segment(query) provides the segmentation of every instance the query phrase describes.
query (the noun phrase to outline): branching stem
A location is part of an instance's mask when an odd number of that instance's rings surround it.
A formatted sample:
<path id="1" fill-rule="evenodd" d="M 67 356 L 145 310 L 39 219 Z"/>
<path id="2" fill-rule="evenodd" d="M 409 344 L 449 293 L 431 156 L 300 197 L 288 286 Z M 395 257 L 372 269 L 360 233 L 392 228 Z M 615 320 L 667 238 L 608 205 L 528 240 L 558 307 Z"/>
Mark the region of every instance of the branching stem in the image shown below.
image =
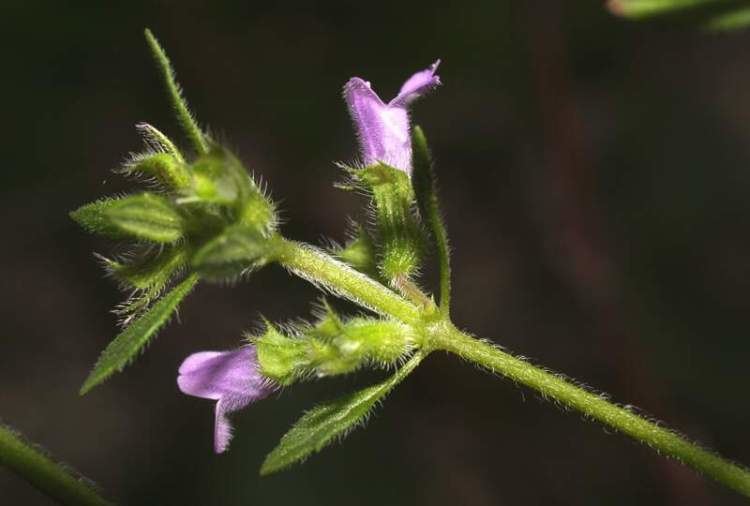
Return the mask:
<path id="1" fill-rule="evenodd" d="M 545 398 L 576 410 L 649 446 L 661 453 L 685 464 L 750 498 L 750 471 L 718 456 L 676 433 L 609 401 L 603 396 L 580 387 L 560 375 L 550 372 L 512 355 L 487 342 L 475 338 L 458 330 L 446 319 L 435 320 L 435 313 L 428 308 L 417 307 L 391 290 L 324 253 L 309 246 L 282 239 L 280 262 L 295 274 L 382 314 L 391 316 L 419 328 L 427 337 L 427 348 L 446 351 L 537 391 Z"/>

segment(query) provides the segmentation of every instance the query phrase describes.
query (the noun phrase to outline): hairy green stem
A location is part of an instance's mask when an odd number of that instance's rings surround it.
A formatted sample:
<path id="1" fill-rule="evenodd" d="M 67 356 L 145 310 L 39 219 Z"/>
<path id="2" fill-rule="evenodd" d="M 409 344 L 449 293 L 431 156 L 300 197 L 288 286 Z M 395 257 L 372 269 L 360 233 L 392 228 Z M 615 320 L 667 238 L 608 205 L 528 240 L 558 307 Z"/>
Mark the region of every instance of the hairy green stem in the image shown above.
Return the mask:
<path id="1" fill-rule="evenodd" d="M 457 330 L 451 324 L 445 324 L 433 334 L 433 345 L 437 348 L 453 353 L 467 360 L 540 392 L 542 396 L 574 409 L 646 444 L 661 453 L 682 462 L 687 465 L 750 498 L 750 470 L 726 460 L 690 441 L 676 433 L 608 401 L 604 397 L 573 384 L 561 376 L 547 371 L 515 357 L 488 343 L 474 338 Z"/>
<path id="2" fill-rule="evenodd" d="M 85 479 L 75 474 L 69 469 L 55 462 L 21 438 L 18 434 L 7 427 L 0 424 L 0 465 L 7 467 L 51 498 L 63 505 L 78 506 L 103 506 L 112 504 L 101 497 Z"/>
<path id="3" fill-rule="evenodd" d="M 382 314 L 392 316 L 409 324 L 419 321 L 420 313 L 416 307 L 388 288 L 319 250 L 304 244 L 283 239 L 278 239 L 276 260 L 285 267 L 302 278 Z"/>
<path id="4" fill-rule="evenodd" d="M 426 336 L 425 351 L 442 350 L 450 352 L 491 371 L 536 390 L 544 397 L 576 410 L 649 446 L 659 452 L 685 464 L 750 498 L 750 471 L 718 456 L 676 433 L 609 401 L 603 396 L 576 385 L 560 375 L 544 370 L 510 354 L 489 343 L 472 337 L 460 331 L 446 318 L 435 319 L 429 308 L 419 308 L 389 289 L 319 250 L 300 243 L 279 239 L 277 261 L 296 274 L 375 311 L 391 316 L 413 325 Z"/>

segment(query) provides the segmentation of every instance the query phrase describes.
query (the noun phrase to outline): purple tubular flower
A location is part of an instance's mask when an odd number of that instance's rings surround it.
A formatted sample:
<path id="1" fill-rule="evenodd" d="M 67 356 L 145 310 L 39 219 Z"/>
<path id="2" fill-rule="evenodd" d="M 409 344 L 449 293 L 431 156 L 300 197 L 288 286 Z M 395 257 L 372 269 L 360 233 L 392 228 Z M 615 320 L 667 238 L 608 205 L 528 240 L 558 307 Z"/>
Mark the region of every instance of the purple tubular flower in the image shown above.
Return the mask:
<path id="1" fill-rule="evenodd" d="M 231 438 L 231 425 L 227 415 L 271 394 L 276 388 L 272 382 L 259 373 L 255 346 L 246 346 L 236 350 L 219 352 L 213 351 L 198 352 L 187 357 L 179 368 L 177 381 L 179 389 L 185 394 L 201 398 L 216 400 L 215 417 L 214 449 L 216 453 L 223 453 L 227 448 Z"/>
<path id="2" fill-rule="evenodd" d="M 412 155 L 408 106 L 415 100 L 441 84 L 439 76 L 435 73 L 440 62 L 438 59 L 430 67 L 411 76 L 402 86 L 397 96 L 386 105 L 372 89 L 370 83 L 358 77 L 351 78 L 344 87 L 344 97 L 355 126 L 361 149 L 362 162 L 366 165 L 382 162 L 410 174 Z"/>

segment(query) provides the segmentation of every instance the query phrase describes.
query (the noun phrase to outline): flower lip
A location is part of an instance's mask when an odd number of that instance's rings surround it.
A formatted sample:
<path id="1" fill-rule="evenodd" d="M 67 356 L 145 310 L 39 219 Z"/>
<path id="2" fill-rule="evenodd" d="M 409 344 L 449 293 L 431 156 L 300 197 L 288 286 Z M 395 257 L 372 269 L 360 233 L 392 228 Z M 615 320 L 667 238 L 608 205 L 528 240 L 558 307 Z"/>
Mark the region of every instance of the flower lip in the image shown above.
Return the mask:
<path id="1" fill-rule="evenodd" d="M 362 162 L 366 165 L 382 162 L 411 174 L 411 144 L 408 108 L 412 102 L 441 84 L 441 79 L 435 74 L 441 60 L 437 60 L 427 69 L 417 72 L 404 82 L 397 96 L 386 105 L 372 88 L 370 82 L 358 77 L 351 78 L 344 87 L 344 97 L 356 129 L 361 151 Z"/>
<path id="2" fill-rule="evenodd" d="M 231 439 L 231 425 L 228 415 L 270 395 L 277 388 L 272 382 L 259 373 L 255 346 L 245 346 L 236 350 L 226 351 L 205 351 L 192 354 L 184 360 L 178 371 L 177 383 L 180 390 L 187 395 L 216 401 L 215 414 L 214 447 L 216 453 L 221 453 L 226 450 Z"/>

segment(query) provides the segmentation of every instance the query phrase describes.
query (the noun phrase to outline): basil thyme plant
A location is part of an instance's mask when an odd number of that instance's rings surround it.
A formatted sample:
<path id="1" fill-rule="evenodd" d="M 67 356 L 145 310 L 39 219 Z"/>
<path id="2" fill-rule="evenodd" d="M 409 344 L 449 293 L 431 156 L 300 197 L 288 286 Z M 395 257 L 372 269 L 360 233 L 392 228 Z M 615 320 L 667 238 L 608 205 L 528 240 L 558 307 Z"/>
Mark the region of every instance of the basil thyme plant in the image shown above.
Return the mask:
<path id="1" fill-rule="evenodd" d="M 345 299 L 361 307 L 360 314 L 342 314 L 324 299 L 306 323 L 291 325 L 265 321 L 261 332 L 245 335 L 234 350 L 198 351 L 187 357 L 176 372 L 177 386 L 187 395 L 214 401 L 214 450 L 219 453 L 229 450 L 232 431 L 230 413 L 246 408 L 284 388 L 293 388 L 296 384 L 369 369 L 382 369 L 391 375 L 384 381 L 312 408 L 297 421 L 261 465 L 260 474 L 267 475 L 299 463 L 362 424 L 374 408 L 433 352 L 447 353 L 494 374 L 530 388 L 561 407 L 577 411 L 750 497 L 750 471 L 686 439 L 676 432 L 562 376 L 514 355 L 455 326 L 451 320 L 451 272 L 449 239 L 441 215 L 432 159 L 423 130 L 410 124 L 409 109 L 415 101 L 439 89 L 438 61 L 407 79 L 394 99 L 384 102 L 368 82 L 355 76 L 343 86 L 343 98 L 353 121 L 360 148 L 358 160 L 340 166 L 346 190 L 368 195 L 371 218 L 366 226 L 355 226 L 348 244 L 333 248 L 317 247 L 287 238 L 279 225 L 277 205 L 232 152 L 203 131 L 186 104 L 167 57 L 150 31 L 145 35 L 163 77 L 173 109 L 188 142 L 185 150 L 152 125 L 137 125 L 145 141 L 145 151 L 130 158 L 118 172 L 146 183 L 146 190 L 97 200 L 72 212 L 72 218 L 88 231 L 130 245 L 115 256 L 100 258 L 108 274 L 132 295 L 117 309 L 125 328 L 106 348 L 81 388 L 83 395 L 129 364 L 177 312 L 179 304 L 203 283 L 252 282 L 254 271 L 278 265 L 316 286 L 327 295 Z M 439 263 L 439 286 L 434 295 L 425 289 L 419 275 L 429 258 Z M 251 409 L 273 409 L 272 400 Z"/>

